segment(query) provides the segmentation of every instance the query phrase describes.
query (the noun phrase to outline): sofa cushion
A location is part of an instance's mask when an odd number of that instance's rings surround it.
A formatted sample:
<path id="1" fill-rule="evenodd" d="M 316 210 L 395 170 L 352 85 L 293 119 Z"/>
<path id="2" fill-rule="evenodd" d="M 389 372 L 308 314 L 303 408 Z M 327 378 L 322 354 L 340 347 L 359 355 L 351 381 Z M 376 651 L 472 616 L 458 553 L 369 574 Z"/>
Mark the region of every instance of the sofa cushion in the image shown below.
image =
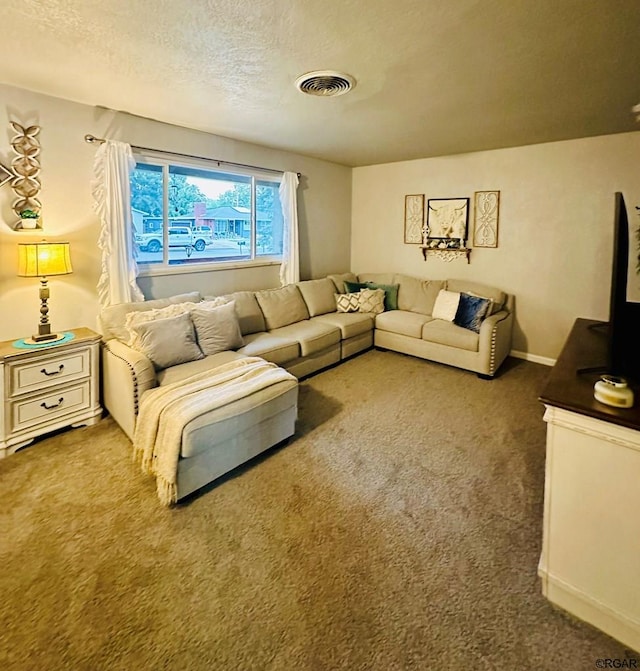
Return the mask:
<path id="1" fill-rule="evenodd" d="M 128 313 L 136 311 L 144 311 L 153 309 L 162 308 L 174 303 L 192 302 L 197 303 L 201 301 L 201 294 L 197 291 L 178 295 L 167 298 L 136 302 L 116 304 L 103 309 L 100 314 L 100 320 L 103 333 L 105 339 L 116 338 L 125 343 L 129 340 L 129 334 L 125 326 L 125 318 Z"/>
<path id="2" fill-rule="evenodd" d="M 353 282 L 357 282 L 358 280 L 357 276 L 353 273 L 349 273 L 335 274 L 331 274 L 327 276 L 334 284 L 338 293 L 346 293 L 344 282 L 347 281 Z"/>
<path id="3" fill-rule="evenodd" d="M 313 323 L 317 321 L 337 327 L 340 329 L 342 339 L 346 339 L 372 331 L 374 324 L 374 315 L 367 313 L 354 312 L 350 313 L 341 313 L 335 312 L 318 316 L 311 319 L 310 322 Z"/>
<path id="4" fill-rule="evenodd" d="M 421 338 L 423 326 L 433 319 L 430 316 L 408 311 L 397 310 L 378 314 L 375 319 L 375 328 L 381 330 L 417 338 Z"/>
<path id="5" fill-rule="evenodd" d="M 472 295 L 491 299 L 493 303 L 489 314 L 493 314 L 501 310 L 505 303 L 507 294 L 499 289 L 479 283 L 466 280 L 460 280 L 450 279 L 445 282 L 447 290 L 458 292 L 463 292 Z"/>
<path id="6" fill-rule="evenodd" d="M 159 385 L 165 385 L 180 381 L 192 376 L 212 369 L 216 367 L 234 360 L 244 358 L 243 356 L 233 351 L 228 350 L 193 361 L 172 366 L 163 370 L 158 371 L 156 375 Z"/>
<path id="7" fill-rule="evenodd" d="M 236 350 L 244 345 L 235 308 L 235 301 L 226 304 L 209 309 L 201 309 L 197 307 L 190 312 L 192 321 L 195 328 L 197 341 L 200 348 L 205 356 L 228 350 Z"/>
<path id="8" fill-rule="evenodd" d="M 425 280 L 414 277 L 401 274 L 394 275 L 394 283 L 399 284 L 398 297 L 398 309 L 428 315 L 432 314 L 434 304 L 439 291 L 444 287 L 443 281 L 437 280 Z"/>
<path id="9" fill-rule="evenodd" d="M 305 302 L 310 316 L 311 317 L 335 311 L 336 305 L 334 296 L 335 292 L 335 286 L 332 280 L 325 278 L 324 279 L 310 280 L 298 282 L 297 286 L 300 291 Z"/>
<path id="10" fill-rule="evenodd" d="M 489 313 L 492 307 L 492 303 L 491 299 L 474 296 L 465 293 L 461 293 L 458 308 L 454 320 L 454 324 L 473 331 L 479 333 L 482 322 Z"/>
<path id="11" fill-rule="evenodd" d="M 244 336 L 244 346 L 238 350 L 238 353 L 248 356 L 258 356 L 278 365 L 282 365 L 300 357 L 300 346 L 298 342 L 295 338 L 275 335 L 271 332 L 262 332 L 260 333 L 255 333 Z"/>
<path id="12" fill-rule="evenodd" d="M 265 318 L 267 330 L 277 329 L 301 321 L 310 319 L 306 305 L 298 288 L 294 283 L 278 289 L 262 290 L 255 293 L 256 298 Z"/>
<path id="13" fill-rule="evenodd" d="M 204 355 L 197 343 L 194 327 L 189 312 L 177 316 L 149 321 L 133 328 L 138 337 L 138 345 L 137 349 L 150 359 L 156 369 L 163 369 L 175 365 L 203 358 Z"/>
<path id="14" fill-rule="evenodd" d="M 235 307 L 242 335 L 265 331 L 266 327 L 264 316 L 253 291 L 239 291 L 224 296 L 227 300 L 235 302 Z"/>
<path id="15" fill-rule="evenodd" d="M 340 342 L 341 336 L 341 332 L 339 328 L 329 323 L 318 321 L 313 321 L 307 320 L 286 326 L 270 331 L 271 335 L 287 338 L 295 338 L 300 345 L 300 350 L 301 356 L 308 356 L 324 350 Z"/>
<path id="16" fill-rule="evenodd" d="M 436 319 L 441 319 L 452 322 L 456 317 L 460 303 L 461 294 L 457 292 L 454 292 L 441 289 L 438 294 L 432 311 L 432 316 Z"/>
<path id="17" fill-rule="evenodd" d="M 451 322 L 439 319 L 433 319 L 424 325 L 422 331 L 422 338 L 423 340 L 469 351 L 478 351 L 479 339 L 479 335 L 471 330 L 463 328 Z"/>
<path id="18" fill-rule="evenodd" d="M 371 282 L 381 284 L 394 284 L 394 273 L 364 273 L 362 274 L 358 274 L 358 281 L 362 283 Z"/>

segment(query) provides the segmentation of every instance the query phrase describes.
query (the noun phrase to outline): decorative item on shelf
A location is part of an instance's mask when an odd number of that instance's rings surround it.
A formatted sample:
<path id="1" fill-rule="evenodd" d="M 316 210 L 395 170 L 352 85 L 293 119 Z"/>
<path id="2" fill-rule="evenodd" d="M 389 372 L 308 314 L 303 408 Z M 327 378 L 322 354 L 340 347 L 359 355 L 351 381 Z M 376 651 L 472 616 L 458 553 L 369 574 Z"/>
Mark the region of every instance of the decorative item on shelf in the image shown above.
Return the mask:
<path id="1" fill-rule="evenodd" d="M 424 202 L 425 198 L 424 194 L 405 195 L 404 226 L 404 244 L 421 244 L 423 239 L 424 213 Z"/>
<path id="2" fill-rule="evenodd" d="M 72 270 L 70 255 L 70 246 L 68 242 L 51 243 L 44 241 L 35 243 L 19 243 L 18 248 L 19 253 L 18 264 L 18 276 L 27 277 L 38 277 L 42 280 L 39 295 L 41 303 L 40 311 L 41 315 L 37 334 L 26 340 L 27 343 L 37 343 L 64 339 L 64 334 L 51 333 L 51 329 L 48 317 L 48 300 L 50 294 L 47 281 L 48 276 L 70 274 Z"/>
<path id="3" fill-rule="evenodd" d="M 40 214 L 34 210 L 29 209 L 25 209 L 20 212 L 20 227 L 23 229 L 34 229 L 38 227 L 39 220 Z"/>
<path id="4" fill-rule="evenodd" d="M 594 396 L 597 401 L 610 406 L 622 408 L 629 408 L 633 406 L 634 400 L 633 390 L 629 388 L 627 380 L 621 377 L 609 375 L 602 375 L 600 379 L 595 383 L 594 390 Z"/>
<path id="5" fill-rule="evenodd" d="M 38 196 L 41 186 L 39 178 L 40 170 L 39 154 L 41 148 L 37 136 L 40 131 L 40 127 L 35 125 L 25 127 L 16 122 L 10 122 L 11 127 L 15 133 L 11 141 L 11 145 L 16 156 L 12 161 L 12 169 L 15 175 L 11 181 L 11 187 L 17 197 L 12 206 L 16 214 L 21 217 L 21 213 L 28 210 L 39 213 L 42 207 Z M 22 218 L 16 227 L 27 228 L 23 225 Z"/>
<path id="6" fill-rule="evenodd" d="M 467 246 L 468 212 L 469 198 L 450 198 L 446 199 L 428 199 L 427 220 L 423 233 L 423 242 L 420 246 L 425 262 L 429 254 L 447 262 L 457 258 L 466 258 L 468 264 L 471 250 Z"/>
<path id="7" fill-rule="evenodd" d="M 474 247 L 497 248 L 498 244 L 498 234 L 499 212 L 500 191 L 479 191 L 474 193 L 474 236 L 473 241 Z"/>

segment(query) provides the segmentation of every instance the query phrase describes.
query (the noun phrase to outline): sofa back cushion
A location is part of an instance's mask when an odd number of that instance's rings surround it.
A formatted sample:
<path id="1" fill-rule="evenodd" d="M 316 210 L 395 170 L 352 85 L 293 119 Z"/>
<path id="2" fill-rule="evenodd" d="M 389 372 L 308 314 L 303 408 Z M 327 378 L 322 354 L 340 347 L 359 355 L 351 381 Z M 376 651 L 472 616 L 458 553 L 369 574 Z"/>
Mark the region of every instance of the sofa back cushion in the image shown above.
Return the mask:
<path id="1" fill-rule="evenodd" d="M 362 283 L 392 284 L 394 283 L 394 273 L 365 273 L 358 275 L 358 281 Z"/>
<path id="2" fill-rule="evenodd" d="M 492 299 L 492 307 L 489 314 L 493 314 L 501 310 L 505 304 L 506 300 L 506 294 L 499 289 L 473 281 L 450 279 L 446 283 L 446 287 L 448 291 L 464 293 L 479 297 Z"/>
<path id="3" fill-rule="evenodd" d="M 428 315 L 432 314 L 434 305 L 439 292 L 444 286 L 444 282 L 440 280 L 426 280 L 397 273 L 394 277 L 394 283 L 399 284 L 398 297 L 398 309 Z"/>
<path id="4" fill-rule="evenodd" d="M 255 295 L 265 319 L 267 330 L 273 330 L 300 321 L 309 319 L 309 312 L 298 288 L 294 283 L 281 288 L 257 291 Z"/>
<path id="5" fill-rule="evenodd" d="M 246 335 L 254 333 L 267 331 L 264 316 L 253 291 L 239 291 L 234 293 L 226 295 L 225 298 L 235 303 L 235 308 L 239 323 L 242 335 Z"/>
<path id="6" fill-rule="evenodd" d="M 333 281 L 327 277 L 323 279 L 311 280 L 298 282 L 297 286 L 304 300 L 310 316 L 312 317 L 336 311 L 336 304 L 334 296 L 335 292 L 335 286 Z"/>
<path id="7" fill-rule="evenodd" d="M 100 314 L 100 321 L 102 332 L 106 339 L 116 338 L 125 343 L 129 340 L 130 335 L 128 330 L 125 325 L 125 318 L 128 313 L 136 311 L 145 311 L 155 309 L 163 308 L 175 303 L 189 302 L 198 303 L 201 299 L 201 294 L 197 291 L 164 298 L 138 302 L 116 304 L 103 309 Z"/>
<path id="8" fill-rule="evenodd" d="M 353 273 L 349 272 L 350 273 L 335 274 L 331 274 L 327 276 L 334 284 L 338 294 L 348 293 L 343 282 L 347 281 L 352 282 L 357 282 L 358 280 L 357 276 Z"/>

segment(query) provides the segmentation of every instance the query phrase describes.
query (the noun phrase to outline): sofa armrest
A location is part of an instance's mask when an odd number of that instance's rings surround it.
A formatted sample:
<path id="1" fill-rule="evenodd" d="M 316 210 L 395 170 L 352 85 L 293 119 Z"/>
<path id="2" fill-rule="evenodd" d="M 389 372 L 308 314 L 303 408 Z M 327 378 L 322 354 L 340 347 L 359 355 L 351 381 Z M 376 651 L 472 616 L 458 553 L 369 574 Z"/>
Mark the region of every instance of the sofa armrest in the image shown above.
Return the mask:
<path id="1" fill-rule="evenodd" d="M 144 392 L 158 385 L 154 367 L 150 360 L 144 355 L 116 339 L 111 339 L 103 343 L 102 350 L 102 379 L 104 404 L 114 419 L 128 436 L 133 440 L 139 400 Z"/>
<path id="2" fill-rule="evenodd" d="M 502 310 L 485 319 L 482 323 L 479 335 L 479 352 L 487 354 L 486 363 L 486 369 L 483 374 L 493 376 L 511 350 L 512 331 L 513 323 L 513 313 L 506 310 Z"/>

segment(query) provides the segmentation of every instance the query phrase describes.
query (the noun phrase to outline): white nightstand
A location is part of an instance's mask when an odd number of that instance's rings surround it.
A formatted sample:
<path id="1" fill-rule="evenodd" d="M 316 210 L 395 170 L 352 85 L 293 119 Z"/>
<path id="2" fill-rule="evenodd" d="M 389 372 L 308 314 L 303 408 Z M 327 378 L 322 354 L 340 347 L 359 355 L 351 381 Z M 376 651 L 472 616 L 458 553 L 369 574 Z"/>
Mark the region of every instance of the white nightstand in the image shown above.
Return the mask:
<path id="1" fill-rule="evenodd" d="M 73 339 L 60 345 L 53 345 L 32 349 L 18 349 L 12 344 L 16 341 L 0 342 L 0 375 L 2 382 L 0 389 L 0 458 L 8 455 L 31 442 L 38 436 L 63 427 L 94 424 L 100 419 L 102 411 L 99 401 L 99 347 L 101 336 L 88 328 L 72 329 Z"/>

